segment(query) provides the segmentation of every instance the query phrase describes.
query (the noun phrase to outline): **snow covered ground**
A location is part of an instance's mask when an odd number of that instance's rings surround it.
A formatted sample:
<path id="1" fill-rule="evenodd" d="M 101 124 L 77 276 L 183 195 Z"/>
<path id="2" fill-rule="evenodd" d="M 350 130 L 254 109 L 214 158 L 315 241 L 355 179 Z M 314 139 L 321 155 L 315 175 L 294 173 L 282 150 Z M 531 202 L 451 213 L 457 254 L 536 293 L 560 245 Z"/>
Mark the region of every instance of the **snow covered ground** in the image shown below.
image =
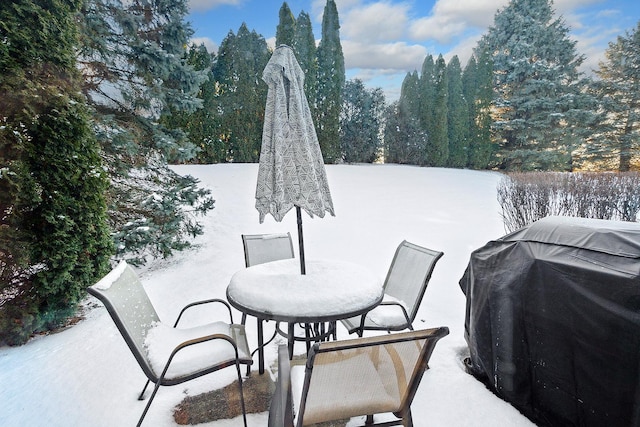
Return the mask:
<path id="1" fill-rule="evenodd" d="M 397 246 L 404 239 L 445 253 L 436 267 L 414 326 L 421 327 L 448 326 L 452 332 L 437 345 L 412 407 L 416 426 L 446 427 L 465 426 L 533 426 L 517 410 L 495 396 L 463 369 L 462 360 L 466 353 L 464 330 L 465 300 L 458 284 L 473 250 L 504 234 L 496 198 L 496 185 L 501 177 L 498 173 L 391 165 L 329 165 L 327 173 L 336 212 L 336 217 L 310 218 L 303 213 L 306 258 L 338 258 L 361 264 L 383 279 Z M 88 311 L 87 319 L 62 332 L 38 338 L 19 348 L 0 347 L 0 425 L 7 427 L 133 426 L 137 421 L 146 403 L 136 400 L 145 378 L 104 308 L 99 306 Z M 197 247 L 167 260 L 158 261 L 138 272 L 161 318 L 173 321 L 181 307 L 194 300 L 224 296 L 231 275 L 244 267 L 241 233 L 291 232 L 297 240 L 295 212 L 290 212 L 280 224 L 269 217 L 260 225 L 254 199 L 257 164 L 224 164 L 175 167 L 178 172 L 197 176 L 216 198 L 216 207 L 204 220 L 205 234 L 196 238 Z M 187 395 L 195 395 L 226 385 L 234 380 L 234 369 L 227 369 L 181 385 L 161 388 L 143 424 L 158 427 L 175 426 L 172 409 Z M 194 323 L 222 319 L 225 314 L 201 311 L 184 321 Z M 248 415 L 249 426 L 267 426 L 267 413 Z M 250 345 L 257 343 L 255 321 L 250 318 L 247 323 Z M 241 418 L 202 425 L 220 427 L 242 425 Z M 267 366 L 276 360 L 276 342 L 266 349 Z M 348 338 L 345 330 L 339 329 L 339 338 Z M 88 306 L 96 305 L 96 299 L 87 299 Z M 295 352 L 304 352 L 303 346 L 299 343 Z M 267 334 L 274 322 L 266 323 Z"/>

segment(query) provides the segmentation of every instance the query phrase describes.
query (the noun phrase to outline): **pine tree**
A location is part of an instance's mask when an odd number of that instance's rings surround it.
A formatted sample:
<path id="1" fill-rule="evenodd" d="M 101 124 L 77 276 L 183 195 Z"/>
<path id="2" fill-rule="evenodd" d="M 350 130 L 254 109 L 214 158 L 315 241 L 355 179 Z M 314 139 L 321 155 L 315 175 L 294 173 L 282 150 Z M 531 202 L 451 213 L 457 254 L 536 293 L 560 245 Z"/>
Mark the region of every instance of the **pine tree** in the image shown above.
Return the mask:
<path id="1" fill-rule="evenodd" d="M 296 21 L 287 3 L 284 1 L 279 11 L 279 23 L 276 30 L 276 46 L 279 46 L 283 44 L 291 47 L 294 45 L 295 35 L 295 29 Z"/>
<path id="2" fill-rule="evenodd" d="M 433 110 L 433 121 L 425 156 L 425 165 L 441 167 L 445 166 L 449 155 L 448 128 L 448 83 L 446 71 L 446 63 L 441 54 L 436 61 L 434 70 L 435 86 Z"/>
<path id="3" fill-rule="evenodd" d="M 480 42 L 479 49 L 491 52 L 494 75 L 495 97 L 493 103 L 494 118 L 493 123 L 501 150 L 499 166 L 504 169 L 519 169 L 523 170 L 550 169 L 564 170 L 570 168 L 573 142 L 574 124 L 567 123 L 579 115 L 566 115 L 567 111 L 573 109 L 575 97 L 581 96 L 582 90 L 581 74 L 578 69 L 584 58 L 576 53 L 576 41 L 569 39 L 569 30 L 562 19 L 554 19 L 550 0 L 513 0 L 495 15 L 494 24 Z"/>
<path id="4" fill-rule="evenodd" d="M 468 160 L 467 151 L 468 153 L 469 118 L 468 106 L 463 93 L 462 76 L 462 69 L 458 57 L 454 56 L 447 65 L 446 71 L 448 91 L 448 126 L 449 154 L 447 162 L 447 166 L 459 168 L 466 166 Z"/>
<path id="5" fill-rule="evenodd" d="M 1 210 L 0 221 L 0 340 L 12 344 L 22 343 L 36 330 L 54 327 L 74 311 L 86 288 L 107 271 L 112 245 L 106 222 L 105 194 L 107 183 L 99 156 L 99 148 L 91 129 L 86 101 L 81 95 L 75 56 L 78 42 L 76 18 L 82 1 L 49 1 L 45 8 L 37 2 L 22 0 L 2 3 L 0 7 L 0 35 L 3 41 L 0 51 L 0 93 L 2 116 L 0 130 L 2 161 L 0 165 Z"/>
<path id="6" fill-rule="evenodd" d="M 605 142 L 598 144 L 599 150 L 618 155 L 618 171 L 630 171 L 633 157 L 640 146 L 640 21 L 634 30 L 618 37 L 616 41 L 609 44 L 605 54 L 606 60 L 600 63 L 597 73 L 601 80 L 596 85 L 604 108 L 607 114 L 606 121 L 612 128 L 608 130 L 601 126 L 599 131 L 605 134 L 599 139 Z"/>
<path id="7" fill-rule="evenodd" d="M 318 66 L 315 39 L 310 18 L 306 12 L 302 11 L 296 20 L 293 47 L 298 62 L 305 76 L 304 83 L 304 89 L 314 122 L 316 124 L 317 113 L 315 103 L 317 95 L 317 88 Z"/>
<path id="8" fill-rule="evenodd" d="M 340 113 L 345 82 L 345 72 L 344 57 L 340 40 L 338 11 L 334 0 L 327 0 L 324 11 L 322 26 L 322 36 L 317 52 L 318 71 L 316 104 L 317 120 L 315 124 L 321 149 L 326 163 L 335 163 L 341 161 L 340 152 L 339 125 Z"/>
<path id="9" fill-rule="evenodd" d="M 249 31 L 244 22 L 239 29 L 236 36 L 231 30 L 220 46 L 217 60 L 213 68 L 214 78 L 218 87 L 218 106 L 222 112 L 220 132 L 226 143 L 229 151 L 228 157 L 233 162 L 257 162 L 259 158 L 262 136 L 267 88 L 261 77 L 270 55 L 265 39 L 254 31 Z"/>
<path id="10" fill-rule="evenodd" d="M 384 95 L 380 88 L 367 90 L 360 79 L 346 81 L 344 96 L 344 102 L 341 114 L 340 127 L 340 136 L 342 155 L 345 162 L 352 163 L 371 163 L 377 160 L 381 146 L 381 124 L 384 111 Z"/>
<path id="11" fill-rule="evenodd" d="M 227 161 L 227 147 L 220 137 L 220 118 L 216 93 L 216 85 L 212 71 L 212 65 L 216 55 L 208 52 L 203 43 L 198 46 L 192 45 L 187 53 L 186 62 L 197 71 L 206 72 L 207 79 L 200 86 L 197 96 L 202 102 L 202 107 L 193 112 L 182 111 L 171 108 L 165 114 L 162 119 L 162 123 L 170 128 L 180 128 L 186 132 L 190 141 L 197 147 L 196 161 L 200 163 L 218 163 Z"/>
<path id="12" fill-rule="evenodd" d="M 202 100 L 195 96 L 206 76 L 206 72 L 196 72 L 186 61 L 185 49 L 192 32 L 184 20 L 188 9 L 186 0 L 86 0 L 83 5 L 80 23 L 82 39 L 80 54 L 84 83 L 83 90 L 94 109 L 94 129 L 102 146 L 102 153 L 111 179 L 109 217 L 116 245 L 116 257 L 142 264 L 148 256 L 165 257 L 190 245 L 188 238 L 203 232 L 194 215 L 204 213 L 214 207 L 208 191 L 198 188 L 196 179 L 189 176 L 180 176 L 167 166 L 169 160 L 180 162 L 193 158 L 197 149 L 182 130 L 168 128 L 158 119 L 167 111 L 194 111 L 201 106 Z"/>

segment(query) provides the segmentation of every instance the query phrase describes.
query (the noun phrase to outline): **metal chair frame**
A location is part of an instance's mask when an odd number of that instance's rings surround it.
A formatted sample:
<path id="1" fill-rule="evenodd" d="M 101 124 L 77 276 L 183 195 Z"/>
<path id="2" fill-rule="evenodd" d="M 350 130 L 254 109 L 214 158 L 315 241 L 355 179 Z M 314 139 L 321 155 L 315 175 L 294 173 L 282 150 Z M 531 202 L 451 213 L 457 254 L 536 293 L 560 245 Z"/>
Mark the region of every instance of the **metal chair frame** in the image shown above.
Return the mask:
<path id="1" fill-rule="evenodd" d="M 414 398 L 425 371 L 429 368 L 428 363 L 437 342 L 449 333 L 449 329 L 445 327 L 435 328 L 378 336 L 314 344 L 308 356 L 305 367 L 305 375 L 298 407 L 294 415 L 291 379 L 291 365 L 285 345 L 279 346 L 278 371 L 278 377 L 275 391 L 270 407 L 268 427 L 294 427 L 294 422 L 297 427 L 304 426 L 305 409 L 314 371 L 314 361 L 319 354 L 332 352 L 337 355 L 346 350 L 361 349 L 370 357 L 381 348 L 408 341 L 424 341 L 419 355 L 415 361 L 415 365 L 408 365 L 408 372 L 412 373 L 406 382 L 406 388 L 400 391 L 401 399 L 400 406 L 393 414 L 397 420 L 374 423 L 374 414 L 363 413 L 358 415 L 366 417 L 365 426 L 375 426 L 382 427 L 400 425 L 407 427 L 413 427 L 411 411 L 411 404 Z M 330 384 L 331 390 L 322 390 L 331 393 L 334 388 L 340 388 L 341 384 Z M 340 401 L 340 406 L 349 406 L 349 401 Z"/>
<path id="2" fill-rule="evenodd" d="M 155 384 L 153 391 L 136 426 L 141 425 L 160 386 L 168 386 L 180 384 L 230 366 L 235 366 L 237 371 L 242 412 L 245 427 L 247 423 L 240 368 L 240 364 L 251 365 L 252 360 L 249 356 L 240 358 L 239 346 L 244 354 L 249 355 L 248 345 L 243 325 L 233 324 L 231 308 L 226 301 L 219 299 L 211 299 L 190 303 L 181 310 L 173 326 L 177 327 L 185 311 L 196 306 L 212 303 L 220 303 L 226 307 L 230 317 L 230 330 L 233 336 L 222 334 L 213 334 L 192 339 L 181 343 L 172 351 L 162 371 L 159 375 L 154 370 L 145 350 L 141 344 L 141 338 L 149 332 L 153 322 L 161 322 L 154 308 L 137 276 L 131 267 L 123 262 L 102 280 L 114 281 L 107 289 L 103 288 L 99 282 L 86 290 L 101 301 L 104 305 L 133 355 L 147 378 L 145 386 L 137 399 L 144 400 L 144 394 L 151 381 Z M 165 377 L 175 356 L 182 350 L 195 345 L 214 340 L 226 341 L 234 350 L 236 359 L 215 362 L 187 374 L 170 378 Z M 145 321 L 137 324 L 133 324 L 131 317 L 126 314 L 126 310 L 136 310 Z M 115 292 L 124 290 L 131 294 L 131 298 L 117 300 Z"/>
<path id="3" fill-rule="evenodd" d="M 444 255 L 443 252 L 432 250 L 409 242 L 405 240 L 400 244 L 396 250 L 385 280 L 384 287 L 385 295 L 389 295 L 393 296 L 394 288 L 410 286 L 415 286 L 419 287 L 415 295 L 415 301 L 410 301 L 412 305 L 409 312 L 401 303 L 393 301 L 385 301 L 381 302 L 380 306 L 398 306 L 402 311 L 405 321 L 402 325 L 378 325 L 368 320 L 368 316 L 370 312 L 364 315 L 342 320 L 341 322 L 346 328 L 350 334 L 356 332 L 358 336 L 362 336 L 365 330 L 380 331 L 401 331 L 406 329 L 413 330 L 413 323 L 436 264 L 440 258 Z M 401 268 L 402 258 L 408 254 L 413 254 L 426 258 L 426 262 L 421 275 L 417 278 L 415 282 L 399 283 L 395 276 Z"/>

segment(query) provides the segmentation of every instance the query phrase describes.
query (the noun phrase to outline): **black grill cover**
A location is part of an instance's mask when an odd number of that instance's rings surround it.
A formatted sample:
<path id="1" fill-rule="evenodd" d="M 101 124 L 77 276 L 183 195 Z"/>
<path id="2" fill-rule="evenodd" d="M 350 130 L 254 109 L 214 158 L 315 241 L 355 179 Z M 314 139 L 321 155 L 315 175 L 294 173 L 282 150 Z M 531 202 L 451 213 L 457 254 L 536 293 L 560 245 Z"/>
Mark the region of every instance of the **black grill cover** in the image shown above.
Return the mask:
<path id="1" fill-rule="evenodd" d="M 460 285 L 466 297 L 465 335 L 470 351 L 469 371 L 484 382 L 496 393 L 540 426 L 640 426 L 640 224 L 634 223 L 562 217 L 548 217 L 488 244 L 473 252 Z"/>

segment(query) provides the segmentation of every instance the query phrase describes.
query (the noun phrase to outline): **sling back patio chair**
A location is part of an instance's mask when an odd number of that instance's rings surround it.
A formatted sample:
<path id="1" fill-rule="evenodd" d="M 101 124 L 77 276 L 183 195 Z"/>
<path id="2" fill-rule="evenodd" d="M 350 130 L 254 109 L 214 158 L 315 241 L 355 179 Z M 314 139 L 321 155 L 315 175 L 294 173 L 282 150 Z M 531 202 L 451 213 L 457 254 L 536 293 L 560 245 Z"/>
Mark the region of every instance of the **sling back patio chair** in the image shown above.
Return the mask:
<path id="1" fill-rule="evenodd" d="M 278 260 L 294 258 L 293 245 L 290 233 L 284 234 L 266 234 L 242 235 L 244 250 L 246 267 Z M 336 332 L 335 322 L 331 322 L 327 328 L 324 323 L 306 324 L 302 325 L 306 337 L 297 337 L 293 331 L 292 325 L 289 325 L 287 335 L 289 340 L 296 341 L 305 341 L 307 346 L 307 352 L 309 351 L 311 342 L 319 337 L 328 337 L 332 335 L 336 338 Z M 258 334 L 262 338 L 262 320 L 258 318 Z M 246 324 L 246 313 L 242 313 L 242 324 Z M 265 343 L 261 344 L 263 346 L 269 343 L 275 337 L 275 333 L 272 338 Z M 263 373 L 263 367 L 259 366 L 259 372 Z"/>
<path id="2" fill-rule="evenodd" d="M 243 234 L 242 239 L 244 251 L 245 262 L 245 266 L 248 267 L 273 261 L 294 258 L 294 252 L 293 245 L 290 233 L 282 234 L 253 234 L 251 235 Z M 241 324 L 245 324 L 247 315 L 243 312 Z"/>
<path id="3" fill-rule="evenodd" d="M 405 240 L 397 248 L 384 284 L 384 295 L 382 303 L 364 315 L 346 319 L 341 321 L 350 334 L 356 332 L 359 336 L 363 335 L 364 330 L 392 331 L 413 330 L 413 323 L 435 266 L 438 260 L 443 256 L 442 252 L 432 250 L 416 245 Z"/>
<path id="4" fill-rule="evenodd" d="M 245 265 L 247 267 L 274 261 L 295 258 L 293 245 L 290 233 L 278 233 L 276 234 L 243 234 L 242 239 L 244 251 Z M 257 318 L 257 325 L 259 340 L 258 347 L 252 354 L 258 351 L 262 351 L 262 348 L 274 339 L 277 332 L 276 331 L 271 339 L 264 343 L 263 328 L 263 319 Z M 261 375 L 264 371 L 264 361 L 262 355 L 259 359 L 259 372 Z M 241 324 L 246 324 L 247 313 L 242 313 Z M 247 369 L 247 374 L 250 374 L 250 365 Z"/>
<path id="5" fill-rule="evenodd" d="M 279 347 L 278 378 L 269 413 L 268 427 L 299 427 L 323 422 L 341 420 L 365 416 L 365 426 L 388 426 L 395 425 L 412 426 L 411 405 L 437 341 L 449 333 L 448 327 L 435 328 L 341 341 L 324 342 L 315 344 L 309 354 L 305 365 L 291 365 L 285 345 Z M 385 418 L 374 423 L 375 414 Z"/>
<path id="6" fill-rule="evenodd" d="M 212 299 L 191 303 L 183 308 L 172 327 L 160 320 L 139 279 L 134 271 L 124 260 L 119 265 L 98 282 L 87 289 L 89 293 L 97 298 L 103 303 L 148 380 L 139 396 L 139 400 L 143 400 L 145 391 L 151 381 L 156 385 L 137 424 L 141 425 L 160 386 L 176 385 L 230 366 L 235 366 L 237 370 L 242 413 L 245 427 L 246 420 L 240 364 L 250 365 L 252 362 L 243 325 L 234 324 L 230 307 L 225 300 Z M 178 328 L 178 323 L 186 309 L 209 303 L 220 303 L 226 306 L 230 317 L 230 323 L 216 322 L 189 328 Z"/>

